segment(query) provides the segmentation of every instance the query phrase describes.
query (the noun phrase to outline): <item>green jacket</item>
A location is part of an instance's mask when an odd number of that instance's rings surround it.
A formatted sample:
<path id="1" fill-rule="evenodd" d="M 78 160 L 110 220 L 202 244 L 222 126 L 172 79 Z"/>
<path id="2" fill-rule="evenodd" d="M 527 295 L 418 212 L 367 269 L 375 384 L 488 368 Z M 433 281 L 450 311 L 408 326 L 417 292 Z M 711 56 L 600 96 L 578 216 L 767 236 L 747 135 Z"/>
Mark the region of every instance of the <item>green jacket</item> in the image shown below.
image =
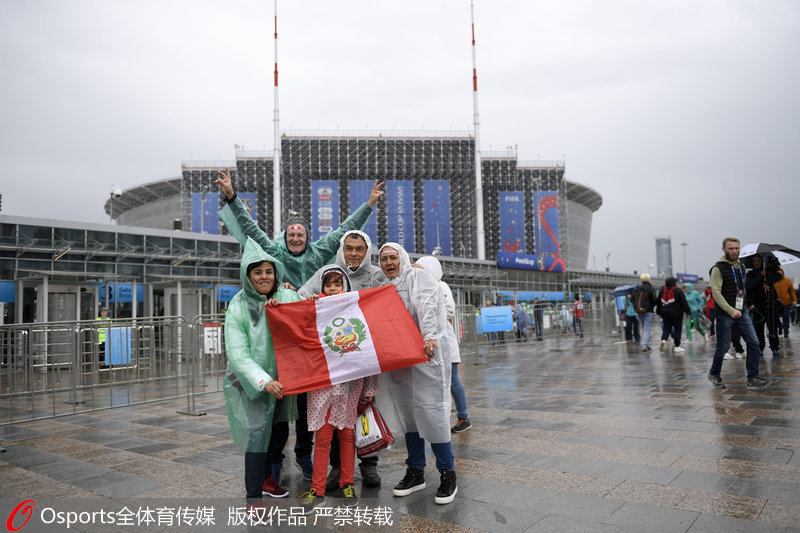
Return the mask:
<path id="1" fill-rule="evenodd" d="M 218 216 L 235 238 L 244 246 L 248 237 L 252 238 L 262 249 L 283 263 L 285 268 L 284 280 L 288 282 L 298 290 L 320 268 L 333 262 L 342 237 L 348 230 L 362 230 L 374 210 L 365 202 L 355 211 L 335 230 L 327 234 L 317 241 L 311 243 L 309 234 L 306 249 L 299 255 L 291 254 L 287 248 L 283 232 L 273 241 L 258 226 L 237 196 L 233 202 L 229 203 L 218 212 Z"/>
<path id="2" fill-rule="evenodd" d="M 285 272 L 282 264 L 264 251 L 251 239 L 246 240 L 240 270 L 242 289 L 232 299 L 227 310 L 224 329 L 226 352 L 228 363 L 223 386 L 229 423 L 234 440 L 243 452 L 267 452 L 273 422 L 297 420 L 296 398 L 291 396 L 279 401 L 272 395 L 263 391 L 259 384 L 279 379 L 273 344 L 265 309 L 267 298 L 256 291 L 246 274 L 248 265 L 266 260 L 272 262 L 276 269 L 276 283 L 280 287 Z M 292 302 L 300 300 L 295 291 L 281 288 L 272 296 L 281 302 Z"/>

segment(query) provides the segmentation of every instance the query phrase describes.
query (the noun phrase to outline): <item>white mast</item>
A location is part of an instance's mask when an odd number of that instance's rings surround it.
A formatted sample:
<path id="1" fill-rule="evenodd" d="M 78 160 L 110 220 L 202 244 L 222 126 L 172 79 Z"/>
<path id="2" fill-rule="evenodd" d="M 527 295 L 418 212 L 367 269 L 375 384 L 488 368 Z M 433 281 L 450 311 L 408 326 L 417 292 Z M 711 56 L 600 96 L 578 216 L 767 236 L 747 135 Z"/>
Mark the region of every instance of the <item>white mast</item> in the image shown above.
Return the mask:
<path id="1" fill-rule="evenodd" d="M 474 134 L 475 164 L 475 185 L 476 207 L 476 225 L 477 255 L 479 260 L 485 260 L 485 241 L 483 207 L 482 172 L 481 167 L 479 123 L 477 79 L 475 40 L 474 6 L 472 0 L 470 2 L 472 34 L 473 89 Z"/>
<path id="2" fill-rule="evenodd" d="M 281 178 L 280 174 L 281 152 L 281 143 L 279 127 L 280 120 L 279 115 L 278 66 L 278 41 L 277 18 L 277 0 L 274 0 L 274 23 L 275 27 L 274 36 L 274 135 L 273 162 L 273 236 L 277 237 L 281 230 Z"/>

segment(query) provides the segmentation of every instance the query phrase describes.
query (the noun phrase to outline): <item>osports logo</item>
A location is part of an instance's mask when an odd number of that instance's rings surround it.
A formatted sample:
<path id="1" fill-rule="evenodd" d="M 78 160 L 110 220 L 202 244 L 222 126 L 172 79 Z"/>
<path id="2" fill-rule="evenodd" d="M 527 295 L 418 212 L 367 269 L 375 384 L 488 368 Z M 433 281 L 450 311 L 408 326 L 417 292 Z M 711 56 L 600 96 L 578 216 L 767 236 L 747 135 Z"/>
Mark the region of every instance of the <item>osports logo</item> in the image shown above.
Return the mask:
<path id="1" fill-rule="evenodd" d="M 13 509 L 8 518 L 6 524 L 7 530 L 14 532 L 23 528 L 31 517 L 33 513 L 33 510 L 36 504 L 33 500 L 26 500 L 21 502 Z M 15 519 L 18 513 L 25 517 L 24 521 L 17 527 L 14 526 Z"/>

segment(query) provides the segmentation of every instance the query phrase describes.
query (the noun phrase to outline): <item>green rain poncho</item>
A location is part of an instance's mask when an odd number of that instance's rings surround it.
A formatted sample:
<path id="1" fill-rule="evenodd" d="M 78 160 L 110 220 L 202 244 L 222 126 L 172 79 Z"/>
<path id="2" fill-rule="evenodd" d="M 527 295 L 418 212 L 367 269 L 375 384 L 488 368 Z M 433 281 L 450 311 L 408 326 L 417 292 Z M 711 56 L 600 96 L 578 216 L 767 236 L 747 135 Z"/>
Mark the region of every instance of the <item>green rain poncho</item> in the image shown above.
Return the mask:
<path id="1" fill-rule="evenodd" d="M 229 423 L 234 440 L 243 452 L 267 452 L 273 423 L 297 419 L 296 397 L 288 396 L 278 403 L 275 397 L 259 388 L 258 383 L 278 378 L 277 368 L 273 344 L 265 309 L 267 298 L 256 291 L 246 274 L 248 265 L 263 261 L 272 261 L 276 270 L 276 283 L 280 287 L 285 271 L 283 264 L 265 252 L 250 238 L 245 245 L 240 270 L 242 289 L 233 297 L 227 310 L 224 331 L 228 366 L 223 385 Z M 292 302 L 300 300 L 296 292 L 281 287 L 272 296 L 280 302 Z M 276 402 L 279 406 L 276 413 Z"/>
<path id="2" fill-rule="evenodd" d="M 267 252 L 283 263 L 285 268 L 284 279 L 298 289 L 320 268 L 332 262 L 340 245 L 340 240 L 347 231 L 362 229 L 374 210 L 366 203 L 357 208 L 337 229 L 327 234 L 315 242 L 311 242 L 311 234 L 307 235 L 307 244 L 302 253 L 295 255 L 288 250 L 284 237 L 285 231 L 280 233 L 273 241 L 260 229 L 247 210 L 239 197 L 218 211 L 218 216 L 235 238 L 243 245 L 249 236 Z"/>

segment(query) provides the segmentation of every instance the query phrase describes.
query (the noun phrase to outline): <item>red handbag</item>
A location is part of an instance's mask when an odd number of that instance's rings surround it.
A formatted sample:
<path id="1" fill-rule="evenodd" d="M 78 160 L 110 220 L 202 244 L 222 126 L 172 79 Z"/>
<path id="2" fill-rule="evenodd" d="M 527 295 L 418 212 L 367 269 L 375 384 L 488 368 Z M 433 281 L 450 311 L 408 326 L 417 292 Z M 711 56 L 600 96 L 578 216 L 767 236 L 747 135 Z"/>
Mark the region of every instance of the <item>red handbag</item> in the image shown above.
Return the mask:
<path id="1" fill-rule="evenodd" d="M 389 450 L 393 447 L 395 440 L 384 420 L 374 403 L 370 401 L 358 404 L 358 414 L 354 430 L 356 451 L 359 458 L 379 456 Z"/>

